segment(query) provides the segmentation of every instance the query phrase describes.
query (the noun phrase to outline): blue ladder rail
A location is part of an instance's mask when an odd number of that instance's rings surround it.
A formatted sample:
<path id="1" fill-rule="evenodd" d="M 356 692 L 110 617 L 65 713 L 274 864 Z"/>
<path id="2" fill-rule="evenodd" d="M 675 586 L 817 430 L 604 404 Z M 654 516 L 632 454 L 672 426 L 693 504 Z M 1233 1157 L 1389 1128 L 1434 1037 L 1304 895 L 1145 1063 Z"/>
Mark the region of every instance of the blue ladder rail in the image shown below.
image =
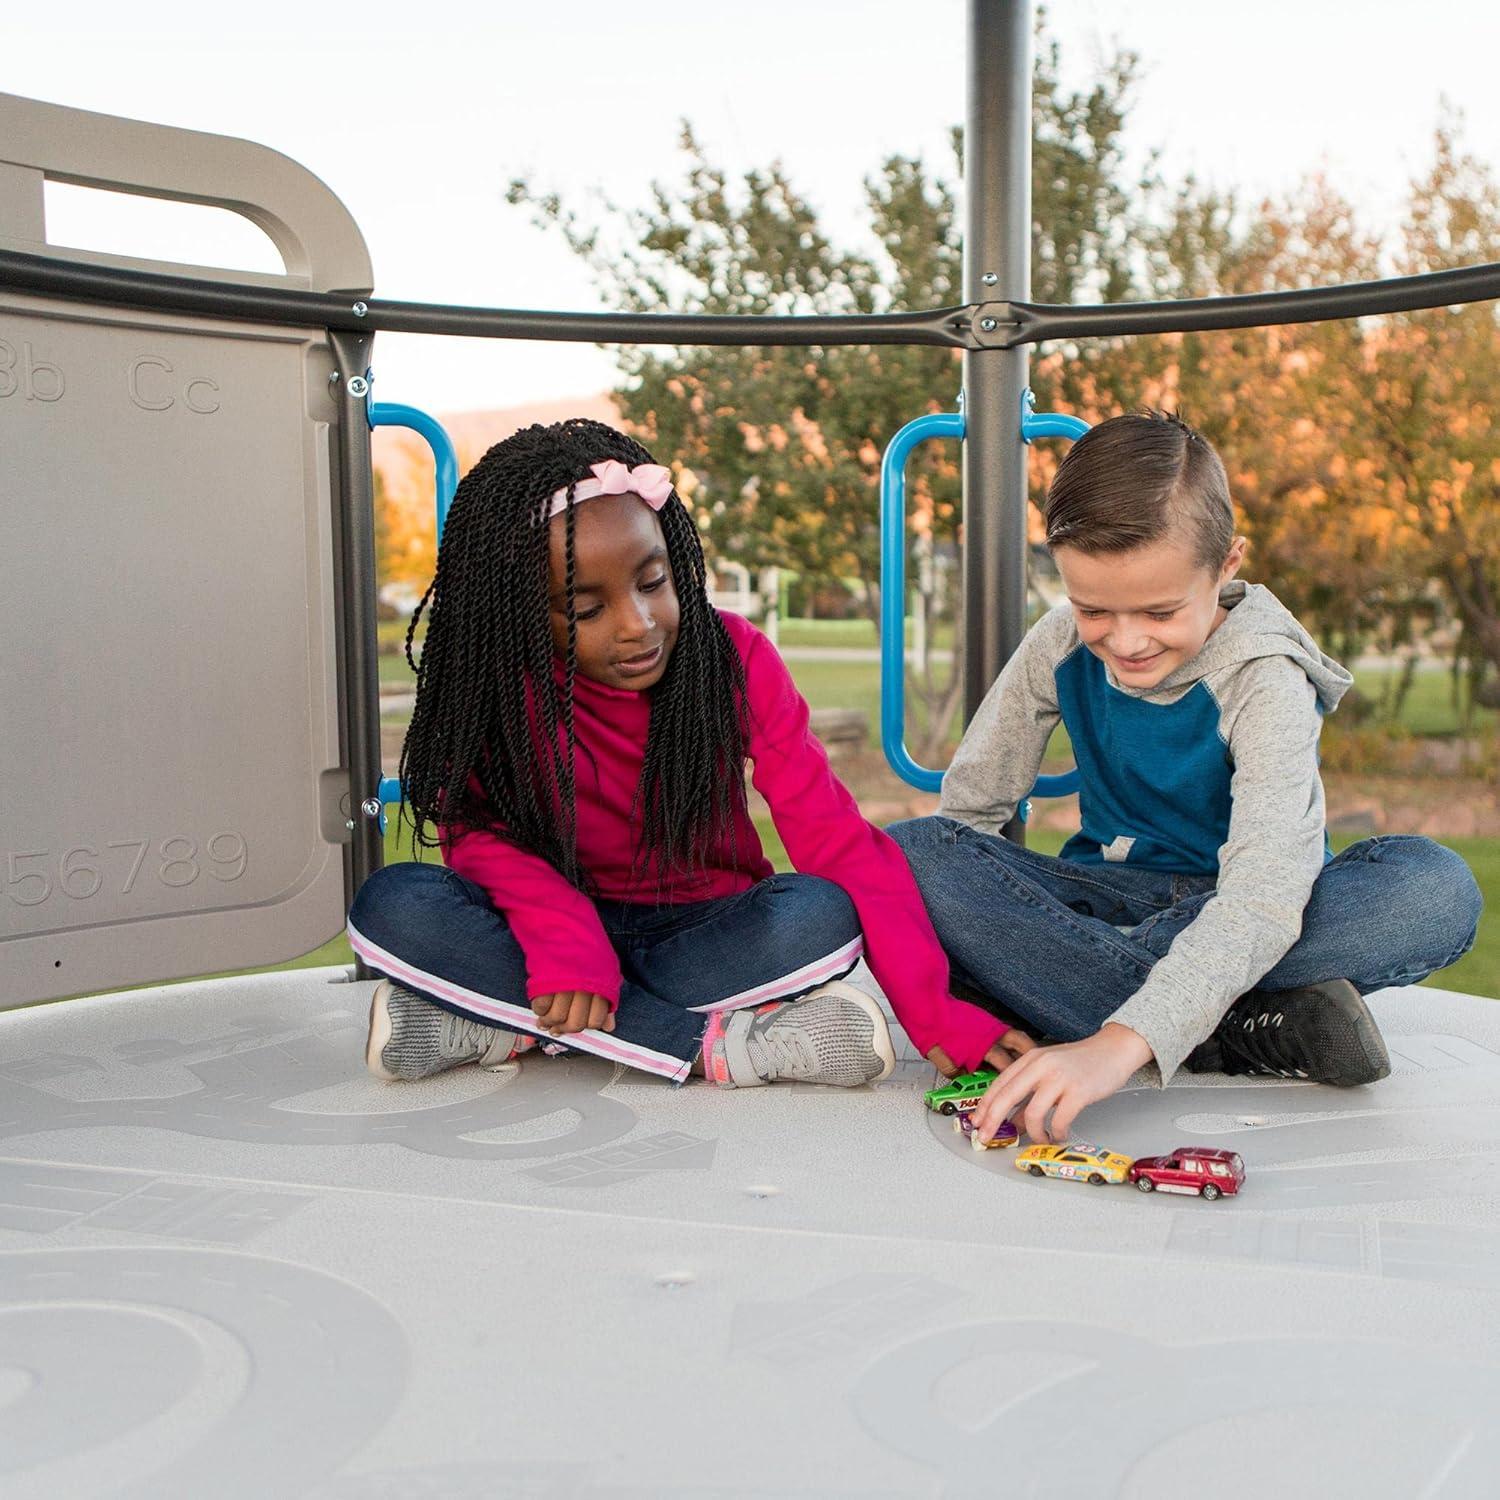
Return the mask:
<path id="1" fill-rule="evenodd" d="M 450 437 L 437 419 L 415 407 L 398 403 L 370 403 L 367 408 L 370 427 L 399 426 L 415 431 L 426 440 L 433 454 L 435 469 L 435 493 L 437 537 L 440 544 L 448 512 L 458 484 L 458 464 L 456 450 Z M 403 786 L 398 777 L 382 776 L 376 793 L 381 805 L 379 818 L 382 835 L 386 829 L 385 806 L 400 803 L 403 798 Z"/>
<path id="2" fill-rule="evenodd" d="M 905 425 L 893 437 L 884 454 L 881 473 L 880 519 L 881 639 L 880 667 L 881 741 L 889 765 L 907 783 L 923 791 L 940 792 L 944 772 L 917 764 L 905 745 L 906 467 L 912 451 L 924 441 L 940 438 L 965 438 L 965 420 L 962 412 L 927 414 Z M 1028 444 L 1036 438 L 1059 437 L 1075 440 L 1090 429 L 1087 421 L 1062 413 L 1035 413 L 1033 392 L 1024 391 L 1020 416 L 1022 440 Z M 1076 769 L 1058 776 L 1038 776 L 1029 796 L 1063 796 L 1078 790 L 1079 778 Z M 1028 810 L 1024 800 L 1020 812 L 1024 820 Z"/>

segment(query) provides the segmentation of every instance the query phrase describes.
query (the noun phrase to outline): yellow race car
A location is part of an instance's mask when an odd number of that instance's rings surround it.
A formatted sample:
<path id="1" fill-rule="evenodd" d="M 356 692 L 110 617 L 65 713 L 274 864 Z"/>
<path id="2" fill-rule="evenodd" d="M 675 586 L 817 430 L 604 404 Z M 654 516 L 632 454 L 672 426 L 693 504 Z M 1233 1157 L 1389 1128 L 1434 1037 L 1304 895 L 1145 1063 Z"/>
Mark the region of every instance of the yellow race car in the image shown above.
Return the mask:
<path id="1" fill-rule="evenodd" d="M 1045 1176 L 1080 1180 L 1096 1185 L 1124 1183 L 1132 1163 L 1132 1159 L 1083 1141 L 1073 1141 L 1063 1145 L 1042 1144 L 1029 1146 L 1019 1153 L 1014 1163 L 1017 1168 L 1038 1177 Z"/>

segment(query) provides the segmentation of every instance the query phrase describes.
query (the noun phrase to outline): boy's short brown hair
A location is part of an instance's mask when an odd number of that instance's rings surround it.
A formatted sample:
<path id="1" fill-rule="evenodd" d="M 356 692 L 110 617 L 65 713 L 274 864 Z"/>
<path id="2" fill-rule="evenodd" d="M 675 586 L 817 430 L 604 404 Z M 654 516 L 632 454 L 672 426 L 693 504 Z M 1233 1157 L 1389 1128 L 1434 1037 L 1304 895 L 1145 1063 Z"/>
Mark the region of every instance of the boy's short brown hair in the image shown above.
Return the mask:
<path id="1" fill-rule="evenodd" d="M 1124 552 L 1154 542 L 1181 525 L 1188 527 L 1196 562 L 1216 573 L 1223 564 L 1234 541 L 1234 516 L 1227 477 L 1219 456 L 1207 440 L 1175 415 L 1149 409 L 1114 417 L 1100 423 L 1077 440 L 1058 468 L 1045 500 L 1046 540 L 1048 547 L 1069 546 L 1087 554 Z"/>

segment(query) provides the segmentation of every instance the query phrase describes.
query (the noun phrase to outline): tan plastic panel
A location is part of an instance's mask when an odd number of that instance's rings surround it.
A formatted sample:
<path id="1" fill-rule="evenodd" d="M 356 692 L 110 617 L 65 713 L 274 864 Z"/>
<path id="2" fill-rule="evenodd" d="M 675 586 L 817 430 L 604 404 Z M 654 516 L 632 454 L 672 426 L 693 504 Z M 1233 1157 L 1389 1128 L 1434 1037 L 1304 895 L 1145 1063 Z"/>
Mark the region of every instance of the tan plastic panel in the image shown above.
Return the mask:
<path id="1" fill-rule="evenodd" d="M 288 274 L 283 279 L 242 272 L 214 272 L 215 279 L 298 285 L 318 291 L 346 290 L 366 295 L 374 285 L 368 252 L 359 229 L 343 204 L 316 176 L 282 154 L 252 142 L 90 112 L 0 93 L 0 248 L 182 273 L 192 268 L 135 259 L 52 249 L 43 242 L 42 179 L 223 208 L 243 215 L 263 230 L 280 251 Z"/>
<path id="2" fill-rule="evenodd" d="M 6 623 L 0 661 L 0 1008 L 67 994 L 280 961 L 314 949 L 342 928 L 347 805 L 337 706 L 332 357 L 322 332 L 97 308 L 0 289 L 0 599 Z M 117 123 L 136 147 L 161 149 L 184 133 L 0 98 L 0 157 L 30 137 L 51 149 L 43 126 L 54 126 L 69 180 L 116 185 L 145 182 L 156 195 L 204 200 L 214 138 L 197 136 L 184 158 L 186 190 L 173 194 L 168 169 L 130 160 L 113 136 Z M 260 223 L 281 222 L 305 259 L 293 281 L 368 286 L 347 235 L 333 234 L 336 275 L 319 274 L 318 232 L 348 214 L 311 176 L 303 193 L 325 196 L 320 223 L 295 223 L 296 196 L 279 187 Z M 37 172 L 54 175 L 39 149 L 0 175 L 0 242 L 27 239 Z M 211 200 L 242 208 L 250 185 L 234 175 L 247 159 L 294 165 L 242 142 L 225 141 L 224 192 Z M 91 172 L 84 146 L 93 143 L 104 166 Z"/>

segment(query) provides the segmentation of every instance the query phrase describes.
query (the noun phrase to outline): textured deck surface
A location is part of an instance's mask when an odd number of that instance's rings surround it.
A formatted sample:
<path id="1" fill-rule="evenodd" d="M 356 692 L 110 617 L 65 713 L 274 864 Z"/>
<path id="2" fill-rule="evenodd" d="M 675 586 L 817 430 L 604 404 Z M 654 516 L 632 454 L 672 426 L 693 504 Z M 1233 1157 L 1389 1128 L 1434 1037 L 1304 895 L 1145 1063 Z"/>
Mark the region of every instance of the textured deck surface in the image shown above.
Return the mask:
<path id="1" fill-rule="evenodd" d="M 1247 1191 L 1217 1204 L 1026 1178 L 1005 1152 L 974 1153 L 919 1101 L 932 1069 L 909 1059 L 876 1091 L 675 1089 L 593 1060 L 532 1058 L 493 1075 L 467 1069 L 423 1084 L 384 1086 L 364 1075 L 360 1055 L 370 986 L 321 970 L 182 986 L 0 1015 L 0 1495 L 9 1500 L 73 1497 L 432 1497 L 864 1496 L 1495 1497 L 1500 1479 L 1500 1004 L 1433 990 L 1390 991 L 1375 1000 L 1397 1071 L 1366 1090 L 1188 1080 L 1164 1092 L 1133 1089 L 1086 1113 L 1080 1128 L 1115 1150 L 1144 1155 L 1192 1141 L 1233 1145 L 1248 1163 Z"/>

